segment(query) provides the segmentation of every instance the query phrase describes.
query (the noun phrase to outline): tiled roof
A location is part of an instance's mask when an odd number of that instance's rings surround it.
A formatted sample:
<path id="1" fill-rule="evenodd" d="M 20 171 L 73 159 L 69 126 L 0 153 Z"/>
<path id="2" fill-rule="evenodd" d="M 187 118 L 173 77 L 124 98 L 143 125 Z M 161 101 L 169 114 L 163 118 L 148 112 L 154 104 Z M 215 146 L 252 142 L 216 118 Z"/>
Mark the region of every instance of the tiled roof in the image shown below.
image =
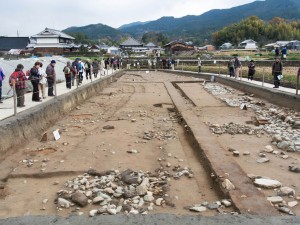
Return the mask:
<path id="1" fill-rule="evenodd" d="M 41 32 L 36 35 L 33 35 L 32 38 L 47 37 L 59 37 L 63 38 L 75 40 L 73 39 L 76 39 L 71 36 L 61 31 L 56 30 L 48 28 L 45 29 L 45 30 Z"/>
<path id="2" fill-rule="evenodd" d="M 142 46 L 142 44 L 133 38 L 131 37 L 129 38 L 125 41 L 122 43 L 121 42 L 121 46 Z"/>
<path id="3" fill-rule="evenodd" d="M 12 49 L 25 49 L 27 45 L 28 45 L 30 41 L 29 37 L 0 37 L 0 51 L 8 51 Z"/>

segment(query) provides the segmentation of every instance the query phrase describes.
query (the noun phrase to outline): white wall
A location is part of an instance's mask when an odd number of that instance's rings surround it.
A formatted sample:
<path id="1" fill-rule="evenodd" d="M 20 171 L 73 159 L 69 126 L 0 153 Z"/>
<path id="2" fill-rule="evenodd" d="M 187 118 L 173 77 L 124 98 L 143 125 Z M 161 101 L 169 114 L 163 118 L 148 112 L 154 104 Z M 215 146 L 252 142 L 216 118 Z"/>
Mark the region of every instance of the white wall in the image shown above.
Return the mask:
<path id="1" fill-rule="evenodd" d="M 59 38 L 55 38 L 57 37 L 53 38 L 37 38 L 37 44 L 48 44 L 59 43 Z"/>

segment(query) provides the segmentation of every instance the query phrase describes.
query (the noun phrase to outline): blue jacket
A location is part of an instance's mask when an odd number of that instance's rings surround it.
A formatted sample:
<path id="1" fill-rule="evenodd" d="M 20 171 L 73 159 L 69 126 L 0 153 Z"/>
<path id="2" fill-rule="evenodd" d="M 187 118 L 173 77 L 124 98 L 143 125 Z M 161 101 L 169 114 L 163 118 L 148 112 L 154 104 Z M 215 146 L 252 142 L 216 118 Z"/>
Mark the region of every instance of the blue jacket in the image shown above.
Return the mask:
<path id="1" fill-rule="evenodd" d="M 2 81 L 4 79 L 5 75 L 3 70 L 0 66 L 0 81 Z"/>

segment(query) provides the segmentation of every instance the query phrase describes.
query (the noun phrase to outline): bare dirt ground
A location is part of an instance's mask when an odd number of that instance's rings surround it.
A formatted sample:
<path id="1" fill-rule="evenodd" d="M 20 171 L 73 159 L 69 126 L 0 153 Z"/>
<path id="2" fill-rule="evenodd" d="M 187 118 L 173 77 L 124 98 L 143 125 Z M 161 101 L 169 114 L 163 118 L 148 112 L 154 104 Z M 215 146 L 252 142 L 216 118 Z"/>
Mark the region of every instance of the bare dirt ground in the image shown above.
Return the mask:
<path id="1" fill-rule="evenodd" d="M 34 139 L 27 145 L 15 150 L 13 154 L 3 159 L 0 165 L 1 177 L 5 177 L 11 171 L 9 178 L 3 190 L 0 189 L 0 218 L 28 215 L 53 215 L 66 216 L 79 212 L 73 209 L 57 210 L 54 200 L 58 191 L 64 188 L 64 183 L 92 168 L 98 171 L 131 169 L 138 171 L 154 171 L 159 168 L 170 170 L 177 165 L 191 168 L 194 173 L 194 178 L 183 177 L 178 180 L 171 179 L 169 195 L 176 207 L 155 207 L 153 213 L 167 213 L 179 215 L 194 214 L 184 208 L 196 204 L 200 204 L 206 201 L 211 202 L 222 200 L 212 183 L 210 177 L 198 156 L 185 130 L 177 121 L 172 101 L 166 90 L 163 81 L 195 81 L 195 79 L 162 73 L 128 72 L 99 95 L 85 102 L 48 130 L 48 142 L 40 142 L 41 136 Z M 223 134 L 217 136 L 220 143 L 225 149 L 234 148 L 242 152 L 249 151 L 251 155 L 235 157 L 236 162 L 249 174 L 253 174 L 270 177 L 278 180 L 286 186 L 294 188 L 296 193 L 300 193 L 300 182 L 298 174 L 287 171 L 289 165 L 300 160 L 299 153 L 289 153 L 289 159 L 283 159 L 275 155 L 270 157 L 270 162 L 266 164 L 257 164 L 258 155 L 265 146 L 270 144 L 271 137 L 267 135 L 256 136 Z M 196 105 L 194 110 L 199 117 L 199 123 L 207 122 L 222 124 L 232 122 L 244 124 L 255 114 L 251 110 L 245 111 L 228 106 L 206 91 L 200 83 L 187 83 L 179 85 L 185 93 Z M 144 131 L 153 131 L 157 136 L 150 140 L 143 139 Z M 62 138 L 58 141 L 54 141 L 51 134 L 56 129 L 60 130 Z M 209 217 L 218 214 L 217 210 L 209 210 L 200 214 Z M 81 210 L 86 216 L 93 207 L 89 206 Z M 273 191 L 264 191 L 266 197 L 276 195 Z M 300 215 L 300 206 L 294 206 L 293 212 Z M 133 149 L 137 150 L 138 154 L 129 154 L 127 151 Z M 111 125 L 115 128 L 111 130 L 102 129 L 107 125 Z M 32 160 L 33 164 L 28 167 L 28 160 Z M 48 199 L 47 204 L 42 203 L 44 199 Z M 284 197 L 286 201 L 290 201 L 288 197 Z M 234 211 L 230 207 L 227 211 Z"/>

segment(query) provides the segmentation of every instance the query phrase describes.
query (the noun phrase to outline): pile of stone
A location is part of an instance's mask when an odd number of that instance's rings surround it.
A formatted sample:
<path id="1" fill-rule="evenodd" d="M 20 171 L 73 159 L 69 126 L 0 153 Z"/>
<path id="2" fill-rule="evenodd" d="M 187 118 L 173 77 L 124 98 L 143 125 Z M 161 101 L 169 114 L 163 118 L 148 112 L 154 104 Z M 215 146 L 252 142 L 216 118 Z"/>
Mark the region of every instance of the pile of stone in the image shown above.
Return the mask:
<path id="1" fill-rule="evenodd" d="M 249 126 L 244 125 L 235 123 L 227 123 L 222 125 L 216 124 L 206 123 L 214 134 L 220 134 L 218 135 L 225 134 L 229 134 L 234 135 L 239 134 L 256 135 L 260 135 L 263 133 L 261 129 L 259 128 L 252 128 Z"/>
<path id="2" fill-rule="evenodd" d="M 272 136 L 272 144 L 276 146 L 280 149 L 291 152 L 300 152 L 300 114 L 292 110 L 280 107 L 274 106 L 266 106 L 265 102 L 259 101 L 254 99 L 252 95 L 233 96 L 227 97 L 221 96 L 227 94 L 233 94 L 234 92 L 219 85 L 215 84 L 207 84 L 205 88 L 214 95 L 218 97 L 228 105 L 234 107 L 239 107 L 243 104 L 252 109 L 256 114 L 256 118 L 253 123 L 266 132 Z M 223 133 L 223 128 L 214 128 L 215 133 L 219 134 Z"/>
<path id="3" fill-rule="evenodd" d="M 127 170 L 121 173 L 119 171 L 115 170 L 103 172 L 98 172 L 94 170 L 89 170 L 86 174 L 79 176 L 72 180 L 67 181 L 65 184 L 65 188 L 57 192 L 57 210 L 63 210 L 63 208 L 67 208 L 74 207 L 79 213 L 80 207 L 85 207 L 89 205 L 92 205 L 94 209 L 89 212 L 91 217 L 98 215 L 113 215 L 122 213 L 127 214 L 146 214 L 151 211 L 156 207 L 175 206 L 168 195 L 169 185 L 168 183 L 172 175 L 168 171 L 158 170 L 154 173 L 138 171 Z M 182 174 L 186 174 L 187 173 L 181 170 Z"/>
<path id="4" fill-rule="evenodd" d="M 219 96 L 217 95 L 233 94 L 236 92 L 233 89 L 225 87 L 211 83 L 207 83 L 204 87 L 205 89 L 206 90 L 214 95 Z"/>
<path id="5" fill-rule="evenodd" d="M 170 140 L 177 139 L 177 133 L 175 129 L 174 128 L 170 128 L 170 129 L 163 131 L 156 132 L 152 131 L 145 131 L 143 137 L 144 140 L 148 140 L 157 139 L 162 141 L 165 140 Z"/>
<path id="6" fill-rule="evenodd" d="M 220 201 L 212 202 L 214 203 L 204 202 L 200 204 L 196 204 L 192 206 L 188 207 L 189 210 L 193 212 L 204 212 L 208 210 L 217 210 L 222 214 L 226 214 L 222 209 L 233 206 L 231 200 L 223 199 L 225 200 Z"/>

